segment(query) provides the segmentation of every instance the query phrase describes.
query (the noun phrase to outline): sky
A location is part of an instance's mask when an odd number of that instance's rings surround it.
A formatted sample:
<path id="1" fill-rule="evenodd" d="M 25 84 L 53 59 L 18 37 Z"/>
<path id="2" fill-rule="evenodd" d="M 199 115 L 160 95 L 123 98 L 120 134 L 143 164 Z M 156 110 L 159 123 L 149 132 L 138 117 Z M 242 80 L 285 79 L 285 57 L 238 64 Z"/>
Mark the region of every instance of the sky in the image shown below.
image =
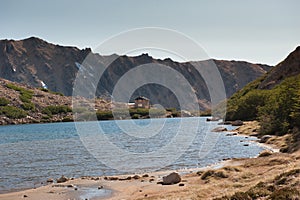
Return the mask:
<path id="1" fill-rule="evenodd" d="M 138 28 L 149 27 L 157 27 L 177 31 L 189 37 L 199 44 L 211 58 L 230 60 L 242 60 L 255 63 L 274 65 L 281 61 L 300 44 L 300 0 L 253 0 L 249 1 L 233 0 L 187 0 L 183 1 L 175 0 L 69 0 L 0 0 L 0 39 L 23 39 L 28 37 L 35 36 L 52 43 L 83 48 L 90 47 L 95 52 L 99 44 L 111 37 L 125 31 Z"/>

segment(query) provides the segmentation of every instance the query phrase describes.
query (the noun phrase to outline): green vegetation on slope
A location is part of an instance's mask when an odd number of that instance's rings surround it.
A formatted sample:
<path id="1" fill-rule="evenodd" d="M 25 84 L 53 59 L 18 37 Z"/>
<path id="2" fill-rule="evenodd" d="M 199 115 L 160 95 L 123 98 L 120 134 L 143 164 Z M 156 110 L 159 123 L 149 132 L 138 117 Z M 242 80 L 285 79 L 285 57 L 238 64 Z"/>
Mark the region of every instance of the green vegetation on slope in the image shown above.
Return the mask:
<path id="1" fill-rule="evenodd" d="M 227 103 L 227 113 L 226 120 L 259 120 L 261 127 L 260 134 L 283 135 L 287 133 L 292 133 L 294 136 L 294 140 L 299 141 L 300 115 L 300 74 L 286 79 L 272 89 L 268 90 L 260 90 L 258 87 L 262 79 L 257 80 L 249 84 L 243 89 L 230 98 Z"/>
<path id="2" fill-rule="evenodd" d="M 27 112 L 23 110 L 13 106 L 2 106 L 4 107 L 0 107 L 0 114 L 4 114 L 7 117 L 11 119 L 19 119 L 23 118 L 27 116 Z"/>
<path id="3" fill-rule="evenodd" d="M 56 114 L 65 113 L 72 112 L 72 110 L 69 106 L 63 105 L 53 105 L 45 107 L 42 111 L 43 114 L 47 114 L 49 116 Z"/>
<path id="4" fill-rule="evenodd" d="M 0 106 L 5 106 L 9 104 L 9 100 L 3 97 L 0 97 Z"/>

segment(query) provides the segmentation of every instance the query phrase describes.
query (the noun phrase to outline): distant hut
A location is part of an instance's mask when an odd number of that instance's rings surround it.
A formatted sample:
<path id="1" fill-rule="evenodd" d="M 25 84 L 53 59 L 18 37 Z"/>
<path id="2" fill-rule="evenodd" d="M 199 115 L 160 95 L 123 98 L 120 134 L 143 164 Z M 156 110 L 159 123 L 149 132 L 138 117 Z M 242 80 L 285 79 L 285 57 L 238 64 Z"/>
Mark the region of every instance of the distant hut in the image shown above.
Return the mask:
<path id="1" fill-rule="evenodd" d="M 144 108 L 149 109 L 150 107 L 150 100 L 147 98 L 142 96 L 138 96 L 140 97 L 135 98 L 135 108 Z"/>

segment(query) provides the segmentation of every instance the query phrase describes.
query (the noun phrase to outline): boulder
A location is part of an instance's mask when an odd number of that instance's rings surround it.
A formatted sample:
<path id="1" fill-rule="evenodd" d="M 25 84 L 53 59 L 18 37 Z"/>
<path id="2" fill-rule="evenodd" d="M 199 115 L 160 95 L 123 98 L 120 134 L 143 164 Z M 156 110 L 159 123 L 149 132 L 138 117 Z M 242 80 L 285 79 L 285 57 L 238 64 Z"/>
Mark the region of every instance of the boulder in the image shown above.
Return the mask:
<path id="1" fill-rule="evenodd" d="M 181 178 L 179 174 L 174 172 L 168 175 L 163 177 L 163 179 L 162 184 L 165 185 L 170 185 L 179 183 L 181 180 Z"/>
<path id="2" fill-rule="evenodd" d="M 227 128 L 223 127 L 217 127 L 212 130 L 210 131 L 215 132 L 220 132 L 227 131 Z"/>
<path id="3" fill-rule="evenodd" d="M 244 121 L 238 120 L 234 121 L 230 124 L 233 126 L 241 126 L 245 123 L 242 122 Z"/>
<path id="4" fill-rule="evenodd" d="M 57 178 L 57 183 L 63 183 L 69 180 L 68 178 L 63 175 L 58 179 Z"/>
<path id="5" fill-rule="evenodd" d="M 218 117 L 214 117 L 210 118 L 207 118 L 206 121 L 208 122 L 215 121 L 219 121 L 221 119 Z"/>
<path id="6" fill-rule="evenodd" d="M 191 112 L 184 110 L 181 111 L 181 116 L 184 117 L 193 117 L 193 114 L 192 116 Z"/>
<path id="7" fill-rule="evenodd" d="M 259 142 L 261 143 L 265 143 L 266 142 L 271 138 L 273 137 L 270 135 L 265 135 L 261 137 Z"/>
<path id="8" fill-rule="evenodd" d="M 49 183 L 53 183 L 55 181 L 51 178 L 48 178 L 46 182 Z"/>

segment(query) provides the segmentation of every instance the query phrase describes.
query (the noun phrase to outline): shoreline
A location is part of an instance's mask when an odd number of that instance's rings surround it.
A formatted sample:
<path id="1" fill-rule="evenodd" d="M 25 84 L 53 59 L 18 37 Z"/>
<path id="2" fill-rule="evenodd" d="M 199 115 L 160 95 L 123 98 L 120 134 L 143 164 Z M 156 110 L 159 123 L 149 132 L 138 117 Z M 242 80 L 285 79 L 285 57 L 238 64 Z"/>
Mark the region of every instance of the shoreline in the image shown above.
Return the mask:
<path id="1" fill-rule="evenodd" d="M 135 174 L 108 176 L 117 178 L 117 180 L 111 180 L 102 176 L 100 177 L 83 177 L 68 181 L 64 183 L 54 183 L 35 188 L 9 192 L 0 194 L 0 200 L 12 200 L 21 198 L 32 199 L 53 199 L 57 200 L 72 199 L 78 199 L 85 195 L 86 195 L 87 199 L 112 199 L 110 200 L 124 198 L 140 199 L 151 196 L 159 196 L 166 192 L 170 195 L 175 192 L 185 193 L 188 192 L 186 188 L 195 187 L 194 182 L 198 177 L 199 180 L 199 172 L 203 173 L 207 171 L 216 170 L 224 171 L 223 169 L 227 167 L 230 168 L 239 168 L 244 163 L 252 160 L 253 159 L 260 159 L 259 156 L 252 158 L 233 158 L 215 163 L 204 167 L 173 170 L 167 170 L 140 174 L 138 179 L 134 179 Z M 156 184 L 161 180 L 163 176 L 167 175 L 172 172 L 178 172 L 182 178 L 182 187 L 178 186 L 178 184 L 167 186 Z M 245 134 L 240 128 L 241 127 L 247 127 L 247 123 L 243 125 L 231 131 L 232 132 L 238 132 L 237 136 L 249 136 L 249 134 Z M 275 149 L 271 144 L 262 144 L 257 141 L 252 141 L 269 149 Z M 91 197 L 88 193 L 96 195 Z M 148 177 L 144 177 L 147 173 Z M 275 155 L 277 153 L 273 151 Z M 129 180 L 128 177 L 132 177 Z"/>
<path id="2" fill-rule="evenodd" d="M 73 179 L 73 178 L 63 183 L 51 183 L 34 188 L 20 189 L 16 191 L 12 191 L 3 193 L 0 193 L 0 200 L 12 200 L 17 199 L 21 197 L 28 199 L 44 199 L 42 198 L 52 199 L 51 196 L 56 200 L 73 199 L 81 199 L 80 196 L 85 196 L 89 197 L 91 195 L 83 193 L 87 188 L 94 193 L 97 191 L 105 190 L 107 194 L 99 194 L 91 198 L 86 199 L 111 199 L 118 198 L 120 194 L 120 190 L 115 190 L 123 187 L 119 186 L 124 183 L 133 187 L 133 185 L 138 185 L 142 182 L 144 186 L 154 185 L 158 185 L 157 182 L 162 181 L 162 177 L 166 176 L 171 173 L 174 172 L 178 173 L 182 178 L 188 177 L 200 171 L 215 170 L 234 165 L 234 157 L 233 159 L 223 160 L 219 162 L 206 166 L 197 168 L 192 168 L 173 170 L 166 170 L 150 172 L 146 172 L 142 174 L 126 174 L 106 176 L 84 176 L 77 178 Z M 159 185 L 161 187 L 171 187 L 178 186 L 178 184 L 173 185 Z M 182 179 L 181 183 L 185 183 L 187 181 Z M 132 178 L 139 175 L 138 179 Z M 131 177 L 128 181 L 128 177 Z"/>

